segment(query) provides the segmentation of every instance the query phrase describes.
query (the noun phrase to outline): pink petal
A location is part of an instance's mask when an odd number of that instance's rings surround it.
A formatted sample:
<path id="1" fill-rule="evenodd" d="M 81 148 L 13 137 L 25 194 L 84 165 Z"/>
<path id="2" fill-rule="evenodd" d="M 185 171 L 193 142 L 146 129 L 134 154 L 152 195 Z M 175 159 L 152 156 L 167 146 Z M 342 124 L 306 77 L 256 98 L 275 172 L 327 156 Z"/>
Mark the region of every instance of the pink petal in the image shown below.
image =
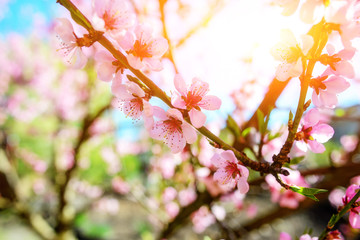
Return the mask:
<path id="1" fill-rule="evenodd" d="M 330 93 L 340 93 L 344 91 L 348 88 L 350 87 L 350 83 L 343 78 L 342 77 L 332 76 L 323 83 L 326 85 L 326 91 Z"/>
<path id="2" fill-rule="evenodd" d="M 153 56 L 158 57 L 160 57 L 164 55 L 168 49 L 169 46 L 167 40 L 164 38 L 160 37 L 155 39 L 151 42 L 151 43 L 148 49 L 149 53 Z"/>
<path id="3" fill-rule="evenodd" d="M 180 74 L 176 74 L 174 80 L 174 84 L 176 89 L 182 96 L 186 96 L 187 94 L 187 87 L 185 82 Z"/>
<path id="4" fill-rule="evenodd" d="M 151 117 L 152 119 L 153 113 L 153 107 L 149 102 L 145 101 L 143 101 L 143 113 L 144 113 L 146 117 Z"/>
<path id="5" fill-rule="evenodd" d="M 145 95 L 145 93 L 136 83 L 132 82 L 128 82 L 127 84 L 127 88 L 128 92 L 137 96 L 138 97 L 144 97 Z"/>
<path id="6" fill-rule="evenodd" d="M 120 84 L 116 82 L 113 82 L 112 87 L 112 94 L 118 98 L 122 100 L 129 100 L 133 98 L 127 91 L 127 89 L 125 85 L 120 83 Z"/>
<path id="7" fill-rule="evenodd" d="M 249 170 L 244 166 L 240 165 L 239 168 L 241 172 L 242 177 L 246 179 L 248 178 L 249 174 Z"/>
<path id="8" fill-rule="evenodd" d="M 314 43 L 313 37 L 309 35 L 302 35 L 301 38 L 302 42 L 301 40 L 302 46 L 302 51 L 304 55 L 307 55 L 308 52 L 312 47 Z"/>
<path id="9" fill-rule="evenodd" d="M 303 141 L 296 141 L 295 143 L 297 148 L 302 151 L 305 152 L 307 152 L 307 144 Z"/>
<path id="10" fill-rule="evenodd" d="M 308 145 L 310 150 L 315 153 L 322 153 L 326 150 L 323 144 L 316 141 L 308 140 Z"/>
<path id="11" fill-rule="evenodd" d="M 194 96 L 198 96 L 202 97 L 206 95 L 206 94 L 209 90 L 209 84 L 206 82 L 202 81 L 197 78 L 193 78 L 192 82 L 189 88 L 189 92 L 192 92 Z"/>
<path id="12" fill-rule="evenodd" d="M 249 185 L 247 181 L 247 178 L 244 178 L 242 177 L 238 180 L 237 185 L 238 189 L 241 194 L 246 194 L 249 190 Z"/>
<path id="13" fill-rule="evenodd" d="M 73 68 L 77 69 L 81 69 L 81 68 L 85 67 L 85 66 L 87 62 L 87 58 L 83 52 L 82 52 L 81 48 L 77 47 L 76 48 L 71 60 L 71 64 L 73 64 Z"/>
<path id="14" fill-rule="evenodd" d="M 136 39 L 142 41 L 140 42 L 145 43 L 147 44 L 150 40 L 152 36 L 152 28 L 148 25 L 141 24 L 136 26 L 134 32 L 136 36 Z"/>
<path id="15" fill-rule="evenodd" d="M 317 107 L 321 107 L 323 106 L 320 100 L 318 95 L 317 95 L 315 90 L 314 89 L 312 96 L 312 103 Z"/>
<path id="16" fill-rule="evenodd" d="M 143 68 L 144 67 L 144 63 L 142 62 L 140 58 L 133 56 L 135 55 L 130 54 L 126 56 L 128 63 L 129 61 L 130 66 L 134 68 L 139 70 Z"/>
<path id="17" fill-rule="evenodd" d="M 167 116 L 176 118 L 177 119 L 183 122 L 183 117 L 180 111 L 176 109 L 172 108 L 170 109 L 168 109 L 167 112 Z"/>
<path id="18" fill-rule="evenodd" d="M 185 122 L 182 124 L 182 128 L 183 134 L 187 142 L 187 143 L 191 144 L 195 142 L 196 142 L 197 138 L 197 136 L 196 132 L 192 127 L 192 126 Z"/>
<path id="19" fill-rule="evenodd" d="M 171 99 L 171 103 L 174 107 L 182 109 L 186 109 L 186 104 L 182 98 L 182 96 L 178 93 L 176 92 L 172 94 Z"/>
<path id="20" fill-rule="evenodd" d="M 314 22 L 315 21 L 314 16 L 314 12 L 318 4 L 317 1 L 307 1 L 301 6 L 300 11 L 300 19 L 305 23 L 310 24 Z"/>
<path id="21" fill-rule="evenodd" d="M 206 110 L 218 110 L 220 107 L 222 102 L 221 101 L 218 97 L 210 95 L 206 95 L 208 96 L 204 96 L 200 102 L 199 101 L 198 106 Z"/>
<path id="22" fill-rule="evenodd" d="M 74 31 L 73 27 L 71 23 L 68 19 L 64 18 L 57 18 L 56 21 L 54 30 L 65 43 L 75 41 Z"/>
<path id="23" fill-rule="evenodd" d="M 279 238 L 279 240 L 292 240 L 291 236 L 287 233 L 285 232 L 281 232 Z"/>
<path id="24" fill-rule="evenodd" d="M 233 179 L 232 178 L 228 176 L 228 174 L 224 168 L 220 168 L 214 173 L 213 178 L 213 179 L 221 184 L 225 184 L 229 182 L 229 181 Z"/>
<path id="25" fill-rule="evenodd" d="M 315 125 L 319 122 L 321 114 L 320 113 L 316 108 L 313 108 L 308 111 L 304 117 L 304 125 L 307 127 L 311 127 Z"/>
<path id="26" fill-rule="evenodd" d="M 227 161 L 222 158 L 220 154 L 217 153 L 216 152 L 210 160 L 213 165 L 218 168 L 223 168 L 228 164 L 226 163 Z"/>
<path id="27" fill-rule="evenodd" d="M 221 154 L 221 157 L 225 160 L 231 162 L 237 163 L 238 161 L 236 157 L 235 156 L 234 152 L 230 150 L 225 150 L 227 151 L 223 151 Z"/>
<path id="28" fill-rule="evenodd" d="M 350 62 L 344 60 L 339 62 L 338 62 L 335 67 L 336 69 L 335 74 L 337 75 L 341 75 L 351 79 L 355 77 L 355 72 L 353 66 Z"/>
<path id="29" fill-rule="evenodd" d="M 97 62 L 112 62 L 116 60 L 113 56 L 113 55 L 109 53 L 110 52 L 103 50 L 101 50 L 97 52 L 96 53 L 94 57 Z"/>
<path id="30" fill-rule="evenodd" d="M 350 224 L 353 228 L 355 228 L 359 229 L 360 227 L 360 214 L 356 214 L 355 212 L 350 212 L 349 216 L 349 220 Z"/>
<path id="31" fill-rule="evenodd" d="M 109 1 L 99 0 L 95 0 L 93 4 L 94 4 L 94 8 L 92 9 L 94 9 L 96 14 L 100 17 L 102 17 L 105 12 L 107 4 L 105 4 Z"/>
<path id="32" fill-rule="evenodd" d="M 317 141 L 321 143 L 327 142 L 334 134 L 334 129 L 330 126 L 327 124 L 319 124 L 315 126 L 314 126 L 311 132 L 311 136 Z"/>
<path id="33" fill-rule="evenodd" d="M 157 106 L 153 106 L 153 115 L 159 119 L 161 120 L 165 120 L 168 119 L 166 112 L 161 108 Z"/>
<path id="34" fill-rule="evenodd" d="M 103 62 L 101 63 L 96 65 L 96 69 L 97 73 L 99 79 L 105 82 L 109 82 L 113 79 L 113 75 L 114 75 L 116 69 L 115 69 L 114 65 L 110 62 Z"/>
<path id="35" fill-rule="evenodd" d="M 164 141 L 166 145 L 168 145 L 171 150 L 172 153 L 177 153 L 181 152 L 184 148 L 186 144 L 186 141 L 183 135 L 184 134 L 181 134 L 177 131 L 173 132 L 169 132 Z"/>
<path id="36" fill-rule="evenodd" d="M 165 134 L 166 136 L 166 131 L 164 131 L 164 125 L 162 121 L 157 121 L 159 122 L 155 122 L 151 130 L 150 131 L 150 137 L 151 137 L 157 140 L 164 140 Z M 154 107 L 155 109 L 155 106 Z"/>
<path id="37" fill-rule="evenodd" d="M 133 46 L 135 42 L 135 38 L 133 33 L 129 31 L 127 31 L 123 37 L 119 39 L 118 40 L 118 44 L 126 51 L 127 51 L 133 48 Z"/>
<path id="38" fill-rule="evenodd" d="M 143 61 L 147 67 L 148 66 L 151 70 L 156 71 L 161 71 L 163 68 L 162 62 L 158 59 L 154 58 L 144 58 Z"/>
<path id="39" fill-rule="evenodd" d="M 195 109 L 191 109 L 189 112 L 190 120 L 194 127 L 199 128 L 203 126 L 206 120 L 206 115 L 202 112 Z"/>
<path id="40" fill-rule="evenodd" d="M 321 101 L 323 106 L 330 108 L 335 108 L 338 103 L 337 97 L 336 94 L 325 92 L 327 91 L 322 91 L 319 95 L 319 100 Z"/>

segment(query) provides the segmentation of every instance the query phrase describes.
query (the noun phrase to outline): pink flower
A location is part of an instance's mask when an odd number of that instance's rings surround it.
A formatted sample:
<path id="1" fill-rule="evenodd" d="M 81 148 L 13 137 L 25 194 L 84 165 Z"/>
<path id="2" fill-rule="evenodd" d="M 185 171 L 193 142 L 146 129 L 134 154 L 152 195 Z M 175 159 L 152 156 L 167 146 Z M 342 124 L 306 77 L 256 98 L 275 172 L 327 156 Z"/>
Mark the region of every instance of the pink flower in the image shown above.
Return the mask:
<path id="1" fill-rule="evenodd" d="M 219 109 L 221 105 L 221 101 L 218 97 L 214 96 L 205 96 L 209 90 L 209 84 L 194 77 L 190 86 L 186 86 L 186 85 L 182 77 L 178 73 L 175 77 L 174 82 L 176 88 L 178 92 L 174 93 L 171 98 L 173 106 L 178 108 L 185 109 L 189 110 L 189 114 L 191 122 L 197 129 L 203 126 L 206 120 L 206 115 L 202 112 L 200 108 L 203 108 L 207 110 L 215 110 Z"/>
<path id="2" fill-rule="evenodd" d="M 360 206 L 352 208 L 351 208 L 349 216 L 349 220 L 350 224 L 353 228 L 360 228 Z M 358 185 L 352 184 L 347 188 L 345 196 L 343 197 L 343 201 L 344 205 L 345 205 L 352 200 L 352 199 L 356 194 L 358 190 L 359 192 L 360 186 Z M 358 203 L 360 202 L 360 199 L 359 199 L 355 202 Z"/>
<path id="3" fill-rule="evenodd" d="M 278 66 L 276 73 L 276 76 L 279 81 L 285 81 L 289 78 L 300 76 L 303 70 L 302 62 L 301 60 L 302 56 L 306 55 L 311 48 L 314 42 L 312 37 L 309 35 L 303 35 L 301 38 L 301 43 L 298 43 L 295 37 L 291 31 L 287 29 L 281 31 L 281 42 L 277 44 L 271 49 L 271 53 L 274 58 L 279 61 L 284 62 Z"/>
<path id="4" fill-rule="evenodd" d="M 115 58 L 114 58 L 112 54 L 107 51 L 103 50 L 101 50 L 95 54 L 96 66 L 96 71 L 99 79 L 106 82 L 109 82 L 116 78 L 120 84 L 122 79 L 121 75 L 123 71 L 123 67 L 121 63 Z"/>
<path id="5" fill-rule="evenodd" d="M 302 151 L 306 152 L 308 147 L 313 153 L 321 153 L 325 151 L 325 147 L 322 143 L 326 142 L 333 136 L 334 132 L 333 128 L 327 124 L 320 123 L 320 112 L 315 108 L 310 110 L 306 113 L 299 126 L 299 130 L 295 138 L 296 142 L 296 146 Z"/>
<path id="6" fill-rule="evenodd" d="M 287 233 L 285 232 L 281 232 L 279 238 L 279 240 L 292 240 L 291 236 Z M 306 234 L 302 235 L 299 239 L 300 240 L 318 240 L 318 237 L 312 237 L 308 234 Z"/>
<path id="7" fill-rule="evenodd" d="M 151 128 L 153 121 L 153 109 L 148 101 L 150 97 L 136 84 L 133 82 L 129 82 L 125 85 L 120 85 L 113 89 L 113 93 L 117 98 L 118 102 L 117 102 L 116 106 L 122 110 L 126 116 L 130 117 L 135 120 L 137 120 L 143 117 L 146 128 Z"/>
<path id="8" fill-rule="evenodd" d="M 341 77 L 335 76 L 331 76 L 331 77 L 327 79 L 327 75 L 323 77 L 317 78 L 312 80 L 310 84 L 310 85 L 314 90 L 312 96 L 312 100 L 315 106 L 319 107 L 330 108 L 335 108 L 338 102 L 337 95 L 338 94 L 344 91 L 348 88 L 350 87 L 350 83 L 343 78 Z"/>
<path id="9" fill-rule="evenodd" d="M 135 17 L 126 1 L 120 0 L 94 0 L 94 11 L 95 13 L 92 20 L 95 28 L 100 31 L 104 31 L 109 32 L 112 36 L 116 36 L 123 30 L 132 26 L 135 21 Z"/>
<path id="10" fill-rule="evenodd" d="M 305 200 L 305 196 L 302 195 L 294 192 L 290 190 L 284 190 L 276 180 L 274 176 L 269 174 L 270 175 L 267 175 L 265 179 L 270 188 L 272 202 L 278 202 L 281 207 L 285 207 L 294 209 L 298 207 L 300 201 L 301 201 Z M 293 171 L 295 170 L 286 169 L 290 172 L 290 176 L 286 176 L 280 175 L 280 177 L 282 181 L 289 185 L 293 185 L 297 186 L 308 187 L 308 185 L 305 181 L 303 177 L 301 175 L 299 171 Z"/>
<path id="11" fill-rule="evenodd" d="M 212 224 L 216 222 L 216 220 L 214 216 L 209 210 L 206 206 L 201 206 L 198 211 L 194 212 L 191 217 L 192 218 L 193 228 L 196 233 L 200 233 L 202 232 L 208 227 Z"/>
<path id="12" fill-rule="evenodd" d="M 186 206 L 193 202 L 196 199 L 197 195 L 193 188 L 186 188 L 188 189 L 181 190 L 178 195 L 178 199 L 181 206 Z"/>
<path id="13" fill-rule="evenodd" d="M 190 144 L 194 143 L 196 141 L 197 137 L 195 130 L 184 120 L 182 115 L 179 110 L 175 109 L 170 109 L 166 112 L 159 107 L 153 107 L 154 111 L 154 116 L 158 118 L 161 121 L 157 121 L 153 126 L 150 132 L 150 136 L 155 139 L 159 140 L 163 140 L 165 144 L 171 148 L 172 153 L 177 153 L 183 150 L 186 144 L 186 142 Z"/>
<path id="14" fill-rule="evenodd" d="M 233 188 L 237 185 L 239 192 L 243 194 L 247 193 L 249 189 L 249 186 L 247 182 L 247 179 L 249 175 L 249 170 L 245 167 L 239 163 L 233 152 L 228 149 L 220 154 L 215 153 L 211 160 L 215 167 L 219 168 L 214 174 L 214 180 L 220 183 L 225 185 L 225 184 L 229 186 L 229 188 Z"/>
<path id="15" fill-rule="evenodd" d="M 84 46 L 74 32 L 73 26 L 68 19 L 62 18 L 58 18 L 55 24 L 55 31 L 60 42 L 60 49 L 58 50 L 63 56 L 65 61 L 70 64 L 75 68 L 82 68 L 86 65 L 87 59 L 81 49 Z"/>
<path id="16" fill-rule="evenodd" d="M 168 43 L 166 39 L 162 37 L 152 38 L 152 29 L 145 25 L 137 25 L 135 28 L 134 33 L 128 31 L 123 38 L 120 39 L 119 43 L 122 48 L 126 51 L 128 55 L 126 57 L 129 63 L 133 68 L 137 69 L 141 69 L 146 66 L 155 71 L 160 71 L 163 67 L 160 59 L 166 52 L 168 48 Z"/>
<path id="17" fill-rule="evenodd" d="M 354 78 L 355 74 L 354 69 L 350 61 L 353 57 L 357 49 L 353 48 L 346 48 L 335 54 L 335 49 L 333 45 L 329 44 L 326 47 L 328 54 L 323 54 L 320 58 L 320 62 L 325 65 L 329 65 L 329 67 L 325 72 L 323 75 L 327 75 L 334 74 L 338 76 L 342 76 L 346 77 L 350 79 Z"/>

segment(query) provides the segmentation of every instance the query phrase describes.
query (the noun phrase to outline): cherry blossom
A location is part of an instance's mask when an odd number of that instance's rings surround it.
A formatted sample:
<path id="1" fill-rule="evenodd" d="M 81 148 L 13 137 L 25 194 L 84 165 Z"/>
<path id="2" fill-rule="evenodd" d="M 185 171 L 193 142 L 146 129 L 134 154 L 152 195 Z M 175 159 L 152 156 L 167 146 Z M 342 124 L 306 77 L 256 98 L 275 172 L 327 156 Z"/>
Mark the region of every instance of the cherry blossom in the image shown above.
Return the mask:
<path id="1" fill-rule="evenodd" d="M 319 122 L 321 116 L 319 111 L 315 107 L 306 113 L 299 126 L 299 130 L 295 137 L 296 142 L 296 146 L 301 150 L 306 152 L 308 147 L 313 153 L 321 153 L 325 151 L 325 147 L 322 143 L 326 142 L 333 136 L 334 132 L 333 128 L 327 124 Z"/>
<path id="2" fill-rule="evenodd" d="M 239 192 L 243 194 L 247 193 L 249 189 L 249 186 L 247 182 L 247 179 L 249 175 L 249 170 L 245 167 L 239 163 L 233 152 L 228 149 L 220 154 L 215 153 L 211 160 L 215 167 L 219 168 L 214 174 L 214 180 L 224 185 L 228 185 L 229 188 L 233 188 L 237 185 Z"/>
<path id="3" fill-rule="evenodd" d="M 113 94 L 117 97 L 117 103 L 114 105 L 123 111 L 125 115 L 135 120 L 137 120 L 143 117 L 146 128 L 151 128 L 153 121 L 153 110 L 151 105 L 148 101 L 150 96 L 143 91 L 138 85 L 133 82 L 127 82 L 127 85 L 122 85 L 112 89 L 114 90 Z"/>
<path id="4" fill-rule="evenodd" d="M 308 0 L 304 2 L 300 8 L 300 19 L 305 23 L 312 24 L 321 20 L 325 8 L 324 5 L 324 0 Z"/>
<path id="5" fill-rule="evenodd" d="M 330 75 L 331 73 L 338 76 L 343 76 L 349 78 L 354 78 L 355 74 L 354 69 L 350 61 L 353 57 L 356 51 L 356 49 L 352 48 L 346 48 L 335 54 L 335 48 L 333 45 L 329 44 L 326 47 L 328 54 L 325 54 L 321 55 L 320 59 L 319 59 L 321 63 L 325 65 L 329 65 L 329 68 L 321 75 Z"/>
<path id="6" fill-rule="evenodd" d="M 127 2 L 122 0 L 95 0 L 93 5 L 94 10 L 93 23 L 96 30 L 108 32 L 113 36 L 120 34 L 122 30 L 129 28 L 134 25 L 135 21 L 135 16 Z"/>
<path id="7" fill-rule="evenodd" d="M 160 59 L 166 52 L 168 48 L 168 43 L 166 39 L 162 37 L 152 38 L 152 30 L 149 26 L 145 25 L 137 25 L 134 30 L 134 32 L 128 31 L 123 38 L 122 37 L 119 41 L 120 46 L 126 51 L 128 55 L 126 57 L 129 63 L 133 68 L 137 69 L 141 69 L 145 67 L 145 66 L 155 71 L 160 71 L 163 67 Z"/>
<path id="8" fill-rule="evenodd" d="M 181 76 L 177 74 L 174 79 L 174 83 L 177 90 L 178 91 L 173 94 L 171 99 L 173 106 L 181 109 L 185 109 L 189 110 L 189 114 L 191 122 L 197 129 L 203 126 L 206 120 L 206 115 L 202 112 L 200 108 L 208 110 L 215 110 L 219 109 L 221 105 L 221 101 L 218 97 L 209 95 L 205 96 L 209 90 L 209 84 L 194 77 L 190 86 L 186 86 L 185 82 Z"/>
<path id="9" fill-rule="evenodd" d="M 56 20 L 55 31 L 60 42 L 60 49 L 58 50 L 63 56 L 65 61 L 70 64 L 75 68 L 82 68 L 86 65 L 87 59 L 81 49 L 84 45 L 82 38 L 78 38 L 74 31 L 73 27 L 69 20 L 64 18 L 60 18 Z"/>
<path id="10" fill-rule="evenodd" d="M 155 139 L 165 141 L 163 142 L 171 148 L 172 153 L 177 153 L 183 150 L 186 144 L 187 143 L 191 144 L 196 141 L 197 137 L 195 130 L 184 120 L 182 115 L 179 110 L 175 109 L 170 109 L 166 112 L 159 107 L 154 106 L 154 116 L 160 120 L 155 122 L 150 132 L 150 136 Z"/>
<path id="11" fill-rule="evenodd" d="M 313 45 L 314 42 L 312 37 L 309 35 L 302 35 L 300 44 L 298 42 L 293 34 L 290 30 L 286 29 L 281 31 L 281 41 L 277 44 L 271 49 L 271 53 L 274 58 L 279 61 L 282 61 L 283 63 L 279 65 L 276 71 L 276 76 L 279 81 L 285 81 L 289 78 L 298 76 L 302 73 L 303 69 L 302 62 L 302 56 L 306 55 Z"/>
<path id="12" fill-rule="evenodd" d="M 338 94 L 344 91 L 348 88 L 350 87 L 350 83 L 348 81 L 341 77 L 337 76 L 331 76 L 329 79 L 327 75 L 323 77 L 317 78 L 311 80 L 310 85 L 314 90 L 312 96 L 312 101 L 314 105 L 320 108 L 335 108 L 338 103 L 337 94 Z"/>
<path id="13" fill-rule="evenodd" d="M 350 224 L 353 228 L 360 228 L 360 206 L 355 207 L 351 208 L 349 216 L 349 220 Z M 360 187 L 359 185 L 351 184 L 347 189 L 344 197 L 343 198 L 343 204 L 345 205 L 349 202 L 350 202 L 352 198 L 356 195 L 357 191 L 359 191 Z M 359 198 L 356 202 L 356 203 L 360 203 L 360 202 Z"/>
<path id="14" fill-rule="evenodd" d="M 274 176 L 269 174 L 265 178 L 266 181 L 270 188 L 271 196 L 271 202 L 278 202 L 281 207 L 285 207 L 294 209 L 298 207 L 300 201 L 304 201 L 306 197 L 290 190 L 284 190 L 276 180 Z M 297 186 L 308 187 L 308 185 L 304 179 L 301 175 L 299 171 L 287 169 L 290 173 L 288 176 L 280 175 L 281 180 L 285 183 L 289 185 L 293 185 Z"/>
<path id="15" fill-rule="evenodd" d="M 122 76 L 121 75 L 123 71 L 123 67 L 121 63 L 107 51 L 103 50 L 101 50 L 96 53 L 94 57 L 96 61 L 96 71 L 99 79 L 103 81 L 108 82 L 112 81 L 114 77 L 115 78 L 118 79 L 118 83 L 121 83 Z"/>

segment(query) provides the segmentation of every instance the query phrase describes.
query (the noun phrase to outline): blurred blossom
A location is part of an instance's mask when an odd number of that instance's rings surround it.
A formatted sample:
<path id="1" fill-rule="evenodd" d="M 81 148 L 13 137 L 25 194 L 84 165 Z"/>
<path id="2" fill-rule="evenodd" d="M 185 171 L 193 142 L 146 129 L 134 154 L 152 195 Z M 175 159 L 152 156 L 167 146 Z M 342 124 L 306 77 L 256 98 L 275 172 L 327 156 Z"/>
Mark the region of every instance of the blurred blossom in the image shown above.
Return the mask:
<path id="1" fill-rule="evenodd" d="M 211 210 L 214 215 L 219 221 L 223 221 L 225 219 L 226 215 L 226 211 L 225 211 L 224 207 L 217 205 L 213 205 L 211 208 Z"/>
<path id="2" fill-rule="evenodd" d="M 116 177 L 112 179 L 112 187 L 115 192 L 122 194 L 127 194 L 131 189 L 128 183 L 124 181 L 121 177 Z"/>
<path id="3" fill-rule="evenodd" d="M 109 214 L 114 215 L 118 214 L 120 207 L 119 201 L 117 199 L 109 197 L 104 197 L 94 203 L 94 209 L 104 214 Z"/>
<path id="4" fill-rule="evenodd" d="M 177 192 L 175 188 L 171 187 L 166 187 L 162 195 L 162 201 L 165 203 L 169 202 L 175 199 L 177 195 Z"/>
<path id="5" fill-rule="evenodd" d="M 269 174 L 265 179 L 270 188 L 272 202 L 278 202 L 281 207 L 285 207 L 294 209 L 298 207 L 299 202 L 303 201 L 306 197 L 290 190 L 284 190 L 276 180 L 274 176 Z M 295 171 L 287 169 L 290 173 L 288 176 L 280 175 L 280 177 L 285 184 L 298 186 L 305 187 L 309 187 L 309 186 L 301 175 L 299 171 Z"/>
<path id="6" fill-rule="evenodd" d="M 342 137 L 341 135 L 340 141 L 346 152 L 350 152 L 354 151 L 357 145 L 358 141 L 358 137 L 355 135 L 343 135 Z"/>
<path id="7" fill-rule="evenodd" d="M 165 209 L 170 218 L 170 219 L 174 219 L 176 217 L 180 210 L 180 208 L 178 204 L 172 201 L 165 204 Z"/>
<path id="8" fill-rule="evenodd" d="M 216 221 L 214 216 L 209 210 L 206 206 L 202 206 L 199 210 L 193 213 L 191 218 L 191 220 L 192 218 L 193 228 L 196 233 L 201 233 L 206 230 L 205 229 L 211 225 Z"/>
<path id="9" fill-rule="evenodd" d="M 120 162 L 120 158 L 119 157 L 114 151 L 112 147 L 103 147 L 101 151 L 101 155 L 103 159 L 108 165 L 108 170 L 107 170 L 110 175 L 114 175 L 115 174 L 121 170 Z"/>
<path id="10" fill-rule="evenodd" d="M 343 205 L 342 198 L 344 196 L 345 192 L 343 189 L 339 188 L 335 188 L 329 195 L 329 200 L 332 205 L 337 208 Z"/>
<path id="11" fill-rule="evenodd" d="M 179 202 L 181 206 L 186 206 L 193 202 L 196 199 L 197 195 L 194 189 L 192 188 L 189 188 L 179 191 L 178 196 Z"/>

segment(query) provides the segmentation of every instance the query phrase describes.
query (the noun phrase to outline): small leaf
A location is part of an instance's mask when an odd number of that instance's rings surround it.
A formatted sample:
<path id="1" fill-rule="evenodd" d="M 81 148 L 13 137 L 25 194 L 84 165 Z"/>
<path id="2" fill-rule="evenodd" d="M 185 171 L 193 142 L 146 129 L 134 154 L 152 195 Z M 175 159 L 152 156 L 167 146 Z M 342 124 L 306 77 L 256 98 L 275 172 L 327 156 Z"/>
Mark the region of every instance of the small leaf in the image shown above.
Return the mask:
<path id="1" fill-rule="evenodd" d="M 241 134 L 243 136 L 241 137 L 246 137 L 251 131 L 251 127 L 247 127 L 249 128 L 244 129 Z"/>
<path id="2" fill-rule="evenodd" d="M 240 135 L 240 129 L 238 125 L 235 120 L 230 116 L 232 115 L 228 115 L 227 122 L 226 120 L 227 126 L 232 132 L 233 132 L 236 137 L 239 137 Z"/>
<path id="3" fill-rule="evenodd" d="M 265 117 L 263 113 L 259 108 L 256 113 L 257 114 L 258 128 L 261 134 L 262 133 L 263 135 L 264 131 L 263 131 L 265 123 L 265 119 L 264 119 Z"/>
<path id="4" fill-rule="evenodd" d="M 293 116 L 294 118 L 292 111 L 289 112 L 289 117 L 288 121 L 290 122 L 291 121 L 292 123 L 293 119 Z"/>
<path id="5" fill-rule="evenodd" d="M 313 195 L 326 192 L 329 190 L 313 188 L 308 188 L 296 186 L 291 186 L 290 189 L 291 190 L 294 192 L 298 193 L 307 197 L 315 201 L 320 201 Z"/>

